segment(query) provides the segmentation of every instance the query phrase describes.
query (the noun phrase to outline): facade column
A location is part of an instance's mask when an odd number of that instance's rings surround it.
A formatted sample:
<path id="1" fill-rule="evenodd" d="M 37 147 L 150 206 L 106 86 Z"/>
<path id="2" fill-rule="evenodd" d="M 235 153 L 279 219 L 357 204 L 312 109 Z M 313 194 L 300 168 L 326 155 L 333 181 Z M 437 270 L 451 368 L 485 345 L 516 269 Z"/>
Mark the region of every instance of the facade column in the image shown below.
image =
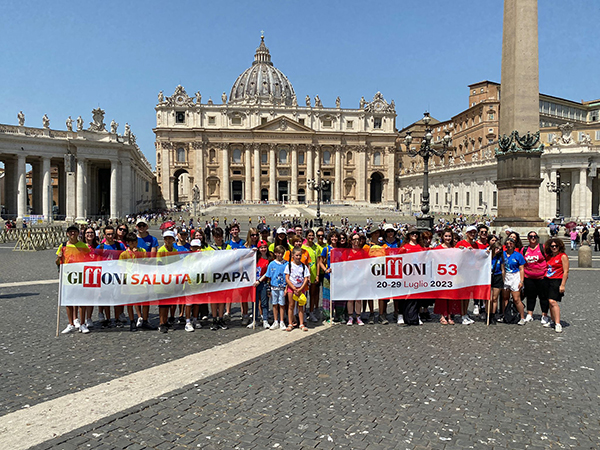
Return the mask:
<path id="1" fill-rule="evenodd" d="M 205 145 L 204 142 L 194 142 L 192 146 L 194 150 L 194 184 L 198 187 L 199 199 L 200 203 L 205 201 L 205 186 L 204 163 L 204 149 Z"/>
<path id="2" fill-rule="evenodd" d="M 131 165 L 128 155 L 121 163 L 121 187 L 120 191 L 122 192 L 121 199 L 121 206 L 120 211 L 122 216 L 124 216 L 133 212 L 134 212 L 134 208 L 132 206 L 132 200 L 131 196 L 133 183 L 132 182 L 132 174 Z M 136 201 L 140 199 L 135 198 Z"/>
<path id="3" fill-rule="evenodd" d="M 162 149 L 161 156 L 162 160 L 161 177 L 161 186 L 162 193 L 166 203 L 166 207 L 172 207 L 174 204 L 174 192 L 172 188 L 172 184 L 170 178 L 170 156 L 172 145 L 170 142 L 161 142 L 160 144 Z"/>
<path id="4" fill-rule="evenodd" d="M 110 190 L 110 219 L 116 219 L 120 217 L 119 198 L 119 178 L 120 172 L 119 161 L 111 161 L 111 167 Z"/>
<path id="5" fill-rule="evenodd" d="M 277 184 L 276 181 L 277 176 L 276 169 L 276 155 L 275 157 L 276 149 L 276 144 L 270 144 L 269 155 L 269 202 L 277 202 L 277 195 L 276 188 Z"/>
<path id="6" fill-rule="evenodd" d="M 592 179 L 587 176 L 587 166 L 585 166 L 580 168 L 580 186 L 581 191 L 580 198 L 579 216 L 581 220 L 583 220 L 591 218 L 592 210 L 592 198 L 591 183 Z"/>
<path id="7" fill-rule="evenodd" d="M 339 145 L 335 145 L 335 167 L 334 174 L 335 172 L 334 193 L 334 201 L 338 202 L 342 202 L 342 191 L 341 187 L 343 182 L 342 177 L 342 164 L 341 151 L 342 147 Z"/>
<path id="8" fill-rule="evenodd" d="M 314 145 L 310 144 L 306 146 L 306 168 L 307 166 L 306 175 L 306 179 L 316 179 L 313 168 L 314 166 L 314 160 L 313 151 Z M 306 194 L 306 203 L 313 201 L 314 190 L 307 185 Z"/>
<path id="9" fill-rule="evenodd" d="M 22 220 L 27 213 L 27 196 L 26 169 L 26 160 L 25 155 L 19 153 L 17 160 L 17 220 Z"/>
<path id="10" fill-rule="evenodd" d="M 87 195 L 86 184 L 87 178 L 86 173 L 86 159 L 80 156 L 77 160 L 76 187 L 77 195 L 77 201 L 76 220 L 85 220 L 87 215 L 86 206 L 87 208 Z M 69 196 L 69 192 L 67 192 L 67 197 Z"/>
<path id="11" fill-rule="evenodd" d="M 245 154 L 244 164 L 245 168 L 245 177 L 244 196 L 244 200 L 249 203 L 252 199 L 252 177 L 251 148 L 251 144 L 244 144 Z"/>
<path id="12" fill-rule="evenodd" d="M 387 168 L 388 185 L 387 188 L 387 197 L 386 199 L 388 204 L 395 204 L 395 193 L 396 189 L 395 170 L 395 164 L 396 166 L 395 157 L 395 147 L 386 147 L 385 150 L 386 156 L 388 157 L 386 163 L 388 167 Z"/>
<path id="13" fill-rule="evenodd" d="M 367 202 L 366 193 L 366 153 L 367 147 L 364 145 L 360 145 L 357 149 L 357 172 L 358 176 L 357 183 L 357 201 Z"/>
<path id="14" fill-rule="evenodd" d="M 43 215 L 45 221 L 49 222 L 52 216 L 52 203 L 53 197 L 51 177 L 51 169 L 50 158 L 46 157 L 42 157 L 42 183 L 41 187 L 42 191 L 42 205 L 41 212 Z"/>
<path id="15" fill-rule="evenodd" d="M 292 144 L 291 147 L 291 190 L 290 201 L 295 204 L 298 203 L 298 152 L 296 144 Z"/>
<path id="16" fill-rule="evenodd" d="M 551 169 L 548 179 L 543 181 L 540 190 L 541 194 L 547 197 L 545 216 L 542 216 L 542 218 L 551 218 L 555 217 L 556 212 L 557 198 L 558 197 L 557 193 L 553 193 L 549 192 L 545 184 L 547 182 L 554 182 L 556 186 L 557 178 L 557 169 Z"/>
<path id="17" fill-rule="evenodd" d="M 260 148 L 260 144 L 255 143 L 253 147 L 254 153 L 254 161 L 253 166 L 254 172 L 254 176 L 253 193 L 252 200 L 256 202 L 260 202 L 261 198 L 261 167 Z"/>
<path id="18" fill-rule="evenodd" d="M 221 200 L 224 201 L 229 202 L 231 198 L 230 197 L 229 164 L 229 144 L 223 143 L 221 144 L 222 160 L 222 175 L 221 196 Z"/>

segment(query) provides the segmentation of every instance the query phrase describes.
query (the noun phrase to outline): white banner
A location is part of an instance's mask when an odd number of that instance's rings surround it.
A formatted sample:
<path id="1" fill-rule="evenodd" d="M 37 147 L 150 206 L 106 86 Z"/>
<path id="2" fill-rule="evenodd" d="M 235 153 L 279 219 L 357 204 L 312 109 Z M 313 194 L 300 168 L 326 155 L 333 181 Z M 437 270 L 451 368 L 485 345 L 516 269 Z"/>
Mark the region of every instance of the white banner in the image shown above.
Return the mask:
<path id="1" fill-rule="evenodd" d="M 214 251 L 187 253 L 164 257 L 154 257 L 131 259 L 94 260 L 65 264 L 61 265 L 59 292 L 61 305 L 66 306 L 119 305 L 140 303 L 163 304 L 201 303 L 253 301 L 255 293 L 256 267 L 255 252 L 249 248 L 238 250 Z"/>
<path id="2" fill-rule="evenodd" d="M 397 298 L 449 299 L 453 300 L 470 299 L 486 299 L 490 297 L 491 259 L 488 253 L 483 250 L 457 249 L 431 250 L 413 253 L 398 254 L 398 250 L 392 249 L 396 254 L 389 252 L 385 256 L 369 257 L 366 252 L 356 252 L 346 249 L 333 249 L 331 256 L 331 301 Z"/>

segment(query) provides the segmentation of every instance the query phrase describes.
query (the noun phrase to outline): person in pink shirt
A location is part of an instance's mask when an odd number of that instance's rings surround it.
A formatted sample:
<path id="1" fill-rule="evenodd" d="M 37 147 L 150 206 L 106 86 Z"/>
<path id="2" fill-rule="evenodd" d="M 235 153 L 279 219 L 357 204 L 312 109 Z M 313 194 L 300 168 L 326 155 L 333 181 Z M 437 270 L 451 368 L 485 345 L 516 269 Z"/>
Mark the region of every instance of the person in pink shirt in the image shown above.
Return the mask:
<path id="1" fill-rule="evenodd" d="M 533 313 L 536 303 L 536 298 L 539 298 L 540 305 L 542 312 L 541 321 L 542 325 L 549 322 L 548 314 L 549 308 L 549 304 L 544 285 L 544 277 L 546 273 L 547 266 L 544 248 L 539 243 L 539 237 L 535 231 L 530 231 L 527 236 L 529 245 L 523 249 L 523 253 L 526 263 L 524 267 L 524 286 L 525 296 L 527 300 L 527 315 L 525 319 L 526 322 L 533 321 Z"/>

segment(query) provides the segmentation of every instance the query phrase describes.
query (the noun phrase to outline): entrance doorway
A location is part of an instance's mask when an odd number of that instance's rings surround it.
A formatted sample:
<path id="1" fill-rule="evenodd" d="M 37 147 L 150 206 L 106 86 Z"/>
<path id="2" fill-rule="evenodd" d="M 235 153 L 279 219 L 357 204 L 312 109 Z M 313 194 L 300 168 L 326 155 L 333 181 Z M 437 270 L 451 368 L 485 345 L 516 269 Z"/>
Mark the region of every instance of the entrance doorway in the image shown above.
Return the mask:
<path id="1" fill-rule="evenodd" d="M 372 174 L 370 181 L 370 203 L 381 203 L 382 199 L 382 183 L 383 177 L 378 171 Z"/>
<path id="2" fill-rule="evenodd" d="M 283 202 L 288 201 L 288 182 L 286 181 L 278 181 L 278 201 Z"/>
<path id="3" fill-rule="evenodd" d="M 243 185 L 242 181 L 238 180 L 233 180 L 232 183 L 231 187 L 232 191 L 232 200 L 235 201 L 242 201 L 243 199 Z"/>
<path id="4" fill-rule="evenodd" d="M 323 189 L 321 194 L 322 194 L 321 200 L 325 203 L 326 202 L 331 202 L 332 194 L 331 188 L 332 184 L 333 183 L 328 183 Z"/>
<path id="5" fill-rule="evenodd" d="M 268 189 L 264 188 L 261 191 L 261 201 L 268 201 Z"/>

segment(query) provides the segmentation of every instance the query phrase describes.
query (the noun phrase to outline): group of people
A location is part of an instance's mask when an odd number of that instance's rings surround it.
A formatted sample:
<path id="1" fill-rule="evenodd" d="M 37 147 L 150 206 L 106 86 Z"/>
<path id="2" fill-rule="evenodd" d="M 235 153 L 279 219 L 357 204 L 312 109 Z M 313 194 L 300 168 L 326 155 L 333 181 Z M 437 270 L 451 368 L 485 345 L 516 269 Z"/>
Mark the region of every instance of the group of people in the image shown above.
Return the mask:
<path id="1" fill-rule="evenodd" d="M 435 243 L 433 233 L 410 226 L 399 229 L 390 223 L 360 231 L 345 231 L 304 228 L 299 222 L 292 228 L 278 227 L 272 234 L 268 226 L 250 227 L 244 240 L 240 235 L 240 226 L 235 221 L 230 227 L 228 241 L 220 226 L 211 227 L 212 240 L 208 240 L 204 230 L 168 229 L 163 232 L 161 245 L 148 231 L 148 223 L 140 218 L 131 232 L 127 224 L 107 225 L 100 234 L 91 226 L 81 232 L 75 225 L 67 229 L 67 240 L 58 248 L 56 265 L 73 262 L 81 252 L 107 254 L 120 259 L 136 258 L 146 253 L 160 257 L 182 252 L 233 250 L 247 248 L 256 249 L 256 299 L 250 312 L 249 303 L 241 303 L 242 326 L 260 326 L 273 330 L 307 330 L 307 322 L 330 321 L 361 325 L 368 323 L 389 324 L 387 308 L 390 299 L 378 299 L 330 303 L 331 271 L 331 253 L 334 248 L 346 248 L 373 256 L 385 255 L 385 248 L 394 248 L 398 254 L 453 248 L 487 250 L 491 259 L 491 298 L 474 299 L 473 315 L 488 313 L 491 325 L 503 320 L 503 312 L 512 301 L 520 316 L 519 326 L 531 321 L 538 298 L 542 312 L 541 324 L 561 332 L 560 305 L 568 278 L 569 264 L 562 240 L 553 237 L 542 246 L 535 230 L 527 234 L 528 245 L 524 246 L 518 233 L 509 229 L 503 243 L 501 236 L 490 234 L 486 224 L 467 226 L 461 236 L 453 229 L 448 227 L 440 231 Z M 227 329 L 231 316 L 231 303 L 210 303 L 197 305 L 175 305 L 159 305 L 159 323 L 157 328 L 149 320 L 149 306 L 130 305 L 113 307 L 100 306 L 98 316 L 100 327 L 122 326 L 129 321 L 130 330 L 147 329 L 165 332 L 181 323 L 186 331 L 193 332 L 212 316 L 211 330 Z M 394 320 L 397 324 L 418 325 L 431 318 L 430 306 L 442 325 L 469 324 L 474 322 L 468 313 L 469 301 L 440 299 L 426 300 L 393 299 Z M 63 330 L 64 334 L 76 331 L 87 334 L 94 325 L 92 318 L 93 306 L 67 307 L 68 326 Z M 378 316 L 374 309 L 374 300 L 378 300 Z"/>

